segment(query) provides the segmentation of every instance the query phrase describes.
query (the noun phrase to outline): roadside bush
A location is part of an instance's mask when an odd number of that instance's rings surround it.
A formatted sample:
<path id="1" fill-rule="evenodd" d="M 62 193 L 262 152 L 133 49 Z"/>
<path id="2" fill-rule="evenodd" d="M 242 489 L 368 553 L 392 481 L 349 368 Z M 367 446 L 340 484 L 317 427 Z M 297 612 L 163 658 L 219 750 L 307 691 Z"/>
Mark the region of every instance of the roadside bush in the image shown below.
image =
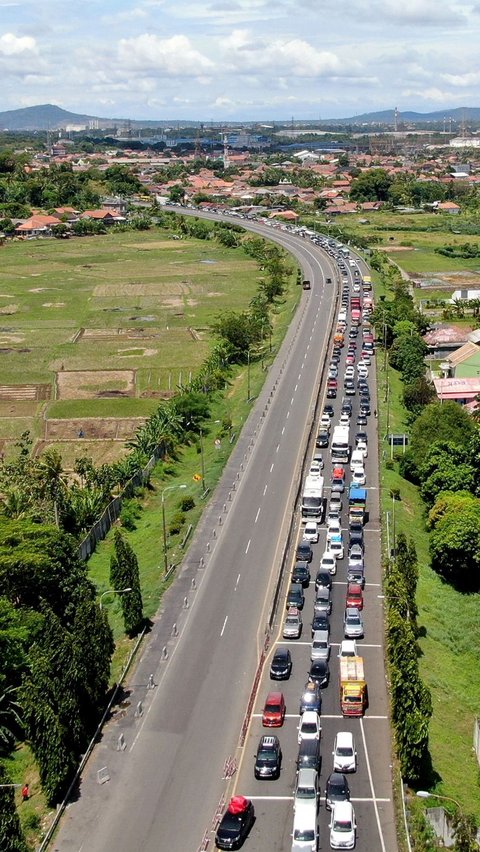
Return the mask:
<path id="1" fill-rule="evenodd" d="M 193 497 L 185 497 L 180 500 L 179 507 L 182 513 L 187 512 L 195 507 L 195 501 Z"/>
<path id="2" fill-rule="evenodd" d="M 175 535 L 179 533 L 184 523 L 185 523 L 186 517 L 184 513 L 179 511 L 174 514 L 171 520 L 169 526 L 169 531 L 170 535 Z"/>
<path id="3" fill-rule="evenodd" d="M 136 521 L 140 517 L 141 511 L 138 503 L 134 500 L 125 500 L 123 503 L 119 518 L 122 526 L 127 530 L 132 531 L 136 529 Z"/>

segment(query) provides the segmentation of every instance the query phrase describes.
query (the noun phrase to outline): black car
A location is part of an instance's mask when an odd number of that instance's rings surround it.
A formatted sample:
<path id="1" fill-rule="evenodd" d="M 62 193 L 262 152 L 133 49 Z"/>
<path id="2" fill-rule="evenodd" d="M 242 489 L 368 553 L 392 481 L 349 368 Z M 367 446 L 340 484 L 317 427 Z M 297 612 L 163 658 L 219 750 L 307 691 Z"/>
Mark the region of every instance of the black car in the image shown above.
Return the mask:
<path id="1" fill-rule="evenodd" d="M 309 679 L 318 684 L 321 689 L 328 685 L 330 673 L 329 670 L 328 661 L 319 659 L 312 661 L 308 675 Z"/>
<path id="2" fill-rule="evenodd" d="M 285 680 L 289 678 L 292 670 L 292 662 L 290 650 L 286 648 L 279 647 L 276 650 L 272 659 L 270 669 L 270 678 L 273 680 Z"/>
<path id="3" fill-rule="evenodd" d="M 312 635 L 317 631 L 330 631 L 329 613 L 324 610 L 320 611 L 315 611 L 314 614 L 311 627 Z"/>
<path id="4" fill-rule="evenodd" d="M 356 422 L 358 426 L 366 426 L 368 421 L 368 419 L 366 415 L 361 413 L 357 416 L 357 418 Z"/>
<path id="5" fill-rule="evenodd" d="M 332 405 L 330 404 L 326 404 L 323 409 L 323 413 L 329 415 L 331 419 L 334 415 L 334 409 Z"/>
<path id="6" fill-rule="evenodd" d="M 288 592 L 286 602 L 286 607 L 296 607 L 299 609 L 303 609 L 304 603 L 304 594 L 302 585 L 295 583 L 291 583 Z"/>
<path id="7" fill-rule="evenodd" d="M 313 552 L 309 541 L 305 541 L 301 540 L 297 546 L 296 553 L 296 559 L 304 561 L 308 563 L 312 561 L 313 556 Z"/>
<path id="8" fill-rule="evenodd" d="M 249 800 L 245 798 L 245 804 L 241 810 L 241 803 L 237 803 L 242 797 L 235 796 L 231 801 L 227 810 L 223 816 L 216 833 L 215 842 L 218 849 L 225 850 L 236 849 L 240 847 L 246 838 L 255 820 L 254 808 L 253 803 Z"/>
<path id="9" fill-rule="evenodd" d="M 260 738 L 256 754 L 254 768 L 254 775 L 256 779 L 277 779 L 280 775 L 282 757 L 282 753 L 278 737 L 273 735 L 265 735 Z"/>
<path id="10" fill-rule="evenodd" d="M 368 435 L 366 431 L 357 431 L 355 435 L 355 444 L 357 445 L 360 441 L 364 441 L 368 444 Z"/>
<path id="11" fill-rule="evenodd" d="M 308 739 L 303 739 L 300 744 L 296 762 L 296 765 L 298 770 L 306 768 L 319 772 L 321 763 L 320 748 L 320 740 Z"/>
<path id="12" fill-rule="evenodd" d="M 332 585 L 332 580 L 331 576 L 329 572 L 325 570 L 318 570 L 315 581 L 315 590 L 322 586 L 331 589 Z"/>
<path id="13" fill-rule="evenodd" d="M 329 444 L 329 432 L 323 430 L 318 433 L 316 440 L 316 448 L 327 448 Z"/>
<path id="14" fill-rule="evenodd" d="M 345 399 L 342 403 L 341 409 L 341 413 L 345 413 L 351 416 L 352 412 L 352 405 L 351 401 Z"/>
<path id="15" fill-rule="evenodd" d="M 308 587 L 310 580 L 310 571 L 308 563 L 305 561 L 297 561 L 294 567 L 292 572 L 291 579 L 292 583 L 296 583 L 300 584 L 304 587 Z"/>
<path id="16" fill-rule="evenodd" d="M 307 710 L 315 710 L 320 716 L 322 704 L 322 697 L 319 685 L 309 680 L 306 684 L 300 700 L 299 713 L 301 715 Z"/>
<path id="17" fill-rule="evenodd" d="M 327 399 L 336 399 L 337 395 L 337 390 L 332 387 L 328 387 L 326 395 Z"/>
<path id="18" fill-rule="evenodd" d="M 348 782 L 344 774 L 342 773 L 334 772 L 330 774 L 327 780 L 325 795 L 326 810 L 331 810 L 334 803 L 342 801 L 350 801 L 350 792 Z"/>
<path id="19" fill-rule="evenodd" d="M 371 412 L 370 406 L 370 402 L 369 398 L 363 395 L 360 398 L 359 402 L 360 408 L 360 412 L 365 414 L 365 415 L 369 416 Z"/>
<path id="20" fill-rule="evenodd" d="M 350 529 L 349 536 L 349 545 L 348 543 L 349 549 L 354 544 L 359 544 L 363 549 L 364 544 L 363 531 L 363 527 L 360 526 L 360 529 Z"/>
<path id="21" fill-rule="evenodd" d="M 348 335 L 350 339 L 355 339 L 358 335 L 358 327 L 353 327 L 351 328 L 350 329 Z"/>
<path id="22" fill-rule="evenodd" d="M 338 351 L 333 350 L 330 361 L 337 366 L 341 358 L 339 349 Z"/>

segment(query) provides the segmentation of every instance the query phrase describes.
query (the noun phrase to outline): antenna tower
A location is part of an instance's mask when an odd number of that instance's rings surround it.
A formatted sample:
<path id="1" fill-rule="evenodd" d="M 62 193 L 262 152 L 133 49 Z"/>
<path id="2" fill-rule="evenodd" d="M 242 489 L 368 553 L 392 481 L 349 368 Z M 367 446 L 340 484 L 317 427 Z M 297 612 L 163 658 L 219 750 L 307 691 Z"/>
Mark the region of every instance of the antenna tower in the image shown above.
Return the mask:
<path id="1" fill-rule="evenodd" d="M 223 136 L 223 164 L 225 170 L 229 167 L 228 142 L 228 137 L 226 133 L 224 133 Z"/>
<path id="2" fill-rule="evenodd" d="M 399 114 L 398 109 L 399 108 L 395 107 L 394 114 L 394 131 L 397 132 L 398 130 L 398 122 Z"/>

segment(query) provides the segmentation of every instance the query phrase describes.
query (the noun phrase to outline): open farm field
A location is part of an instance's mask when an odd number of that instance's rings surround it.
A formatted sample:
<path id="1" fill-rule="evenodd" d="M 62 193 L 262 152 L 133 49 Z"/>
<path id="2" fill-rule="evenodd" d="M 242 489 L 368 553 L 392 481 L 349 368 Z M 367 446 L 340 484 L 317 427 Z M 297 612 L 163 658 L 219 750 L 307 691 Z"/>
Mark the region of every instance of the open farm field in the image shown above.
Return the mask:
<path id="1" fill-rule="evenodd" d="M 205 240 L 176 239 L 158 230 L 143 233 L 133 232 L 67 240 L 44 240 L 10 243 L 2 247 L 0 275 L 0 439 L 7 454 L 12 441 L 27 427 L 40 441 L 49 436 L 49 419 L 72 420 L 70 432 L 78 433 L 76 418 L 126 419 L 148 417 L 161 399 L 170 397 L 180 383 L 185 383 L 207 356 L 211 343 L 207 327 L 217 312 L 246 308 L 256 289 L 260 274 L 255 262 L 240 249 L 230 249 Z M 98 440 L 111 430 L 98 426 Z"/>

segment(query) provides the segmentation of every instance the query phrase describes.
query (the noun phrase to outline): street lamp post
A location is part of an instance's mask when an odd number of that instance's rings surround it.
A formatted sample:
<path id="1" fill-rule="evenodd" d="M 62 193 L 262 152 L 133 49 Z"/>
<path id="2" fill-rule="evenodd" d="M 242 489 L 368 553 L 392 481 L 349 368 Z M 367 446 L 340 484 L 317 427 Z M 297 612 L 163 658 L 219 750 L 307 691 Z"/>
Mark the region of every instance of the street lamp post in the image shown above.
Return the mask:
<path id="1" fill-rule="evenodd" d="M 432 792 L 421 790 L 415 792 L 418 798 L 426 799 L 430 797 L 452 802 L 458 809 L 460 812 L 462 809 L 460 803 L 452 797 L 442 795 Z"/>
<path id="2" fill-rule="evenodd" d="M 99 607 L 101 611 L 102 609 L 102 599 L 105 595 L 110 594 L 118 594 L 118 595 L 131 592 L 133 588 L 129 587 L 127 587 L 123 589 L 108 589 L 101 594 L 100 596 L 99 603 Z"/>
<path id="3" fill-rule="evenodd" d="M 166 518 L 165 513 L 165 493 L 172 490 L 179 489 L 184 489 L 187 487 L 184 483 L 179 485 L 174 485 L 165 487 L 162 491 L 161 495 L 162 515 L 163 537 L 164 566 L 165 575 L 168 571 L 167 550 Z"/>

